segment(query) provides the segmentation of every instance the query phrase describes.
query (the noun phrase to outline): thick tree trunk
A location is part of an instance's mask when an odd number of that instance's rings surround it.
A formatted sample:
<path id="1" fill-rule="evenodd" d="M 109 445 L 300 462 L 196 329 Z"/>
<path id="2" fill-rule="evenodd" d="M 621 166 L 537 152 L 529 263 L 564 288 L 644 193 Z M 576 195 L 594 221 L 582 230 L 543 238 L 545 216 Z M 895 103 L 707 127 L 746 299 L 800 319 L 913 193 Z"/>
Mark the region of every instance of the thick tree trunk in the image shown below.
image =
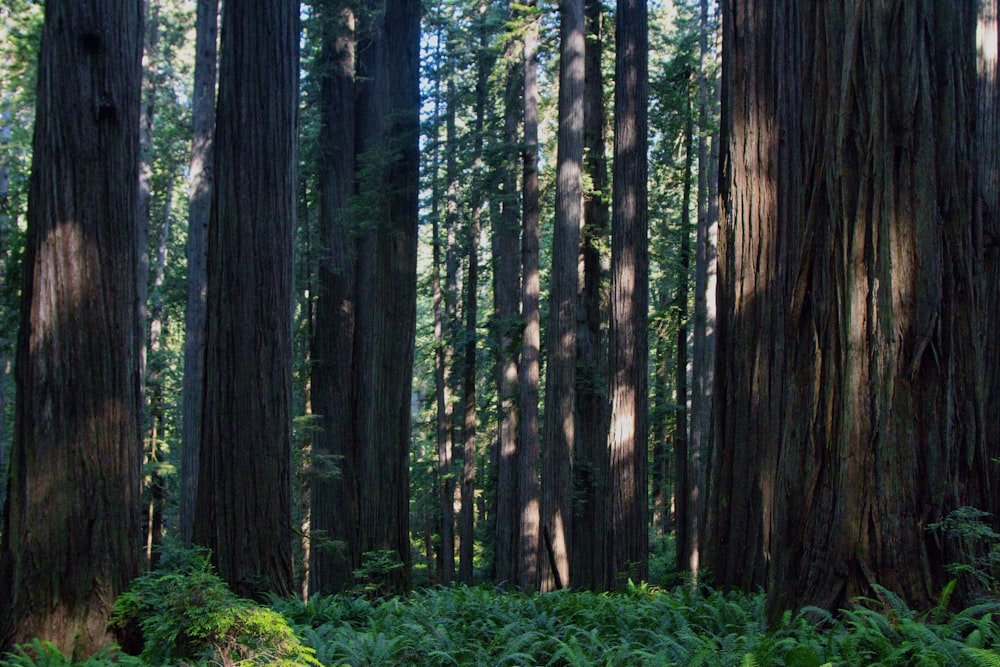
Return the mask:
<path id="1" fill-rule="evenodd" d="M 362 179 L 366 197 L 372 196 L 368 225 L 359 244 L 358 297 L 354 378 L 357 394 L 358 482 L 361 493 L 359 523 L 361 552 L 390 552 L 401 566 L 386 573 L 382 585 L 388 592 L 402 592 L 410 588 L 411 570 L 408 493 L 410 406 L 416 308 L 416 265 L 419 157 L 418 145 L 420 4 L 413 0 L 389 0 L 371 16 L 374 22 L 364 44 L 359 43 L 359 97 L 357 101 L 359 169 L 363 164 L 369 173 Z"/>
<path id="2" fill-rule="evenodd" d="M 610 351 L 612 369 L 610 389 L 612 411 L 608 445 L 610 457 L 610 514 L 607 535 L 611 569 L 608 585 L 621 589 L 629 579 L 640 581 L 648 578 L 648 448 L 647 362 L 648 356 L 648 221 L 647 200 L 648 28 L 646 0 L 619 0 L 616 18 L 615 119 L 613 178 L 612 253 Z"/>
<path id="3" fill-rule="evenodd" d="M 240 596 L 255 597 L 263 592 L 290 595 L 292 582 L 291 527 L 291 437 L 293 278 L 292 255 L 296 215 L 297 167 L 298 4 L 289 0 L 261 3 L 230 0 L 223 17 L 215 148 L 215 178 L 208 243 L 204 413 L 193 541 L 210 549 L 218 572 Z"/>
<path id="4" fill-rule="evenodd" d="M 604 86 L 601 68 L 603 7 L 599 0 L 585 0 L 585 22 L 586 28 L 584 102 L 584 164 L 590 187 L 585 197 L 580 264 L 582 268 L 578 306 L 576 400 L 578 436 L 573 466 L 574 510 L 571 569 L 574 573 L 574 586 L 593 590 L 602 587 L 604 582 L 603 528 L 605 521 L 608 411 L 606 342 L 601 325 L 607 321 L 607 284 L 602 263 L 601 248 L 606 248 L 610 229 L 609 193 L 605 148 Z"/>
<path id="5" fill-rule="evenodd" d="M 522 243 L 522 285 L 521 296 L 523 327 L 519 379 L 520 440 L 517 455 L 519 534 L 518 586 L 527 592 L 539 587 L 539 563 L 541 544 L 540 494 L 538 474 L 539 448 L 540 317 L 539 308 L 540 277 L 539 272 L 539 224 L 540 204 L 538 180 L 538 91 L 537 68 L 538 23 L 535 0 L 526 0 L 526 11 L 530 13 L 524 35 L 524 117 Z"/>
<path id="6" fill-rule="evenodd" d="M 541 589 L 545 591 L 570 586 L 569 556 L 572 531 L 572 466 L 575 438 L 576 306 L 579 273 L 578 258 L 583 211 L 583 112 L 585 57 L 585 28 L 583 0 L 560 0 L 560 15 L 559 127 L 558 132 L 555 218 L 553 232 L 549 301 L 549 319 L 547 332 L 546 395 L 542 442 L 542 501 L 541 508 L 542 536 Z"/>
<path id="7" fill-rule="evenodd" d="M 111 642 L 106 628 L 113 601 L 141 568 L 140 472 L 141 462 L 137 228 L 142 15 L 139 2 L 110 3 L 48 0 L 38 67 L 38 88 L 16 376 L 15 428 L 0 556 L 0 651 L 36 637 L 50 642 L 77 661 Z"/>
<path id="8" fill-rule="evenodd" d="M 187 296 L 185 312 L 184 369 L 182 392 L 182 452 L 180 472 L 180 532 L 183 543 L 189 544 L 192 536 L 195 508 L 201 433 L 204 363 L 204 351 L 207 233 L 212 193 L 214 155 L 213 151 L 218 23 L 218 0 L 197 0 L 195 72 L 192 105 L 193 140 L 189 174 L 189 215 L 186 253 L 187 263 Z"/>
<path id="9" fill-rule="evenodd" d="M 317 6 L 323 43 L 319 60 L 321 112 L 319 182 L 319 236 L 318 287 L 312 355 L 312 406 L 321 426 L 314 437 L 313 468 L 310 477 L 311 511 L 310 590 L 317 594 L 343 591 L 351 583 L 353 571 L 361 566 L 361 550 L 357 541 L 359 496 L 354 457 L 357 447 L 352 420 L 354 409 L 351 387 L 354 342 L 356 230 L 350 215 L 350 200 L 354 186 L 355 17 L 351 8 L 333 2 Z"/>
<path id="10" fill-rule="evenodd" d="M 723 211 L 720 235 L 719 358 L 712 474 L 708 564 L 720 584 L 768 588 L 772 615 L 808 604 L 834 610 L 880 583 L 917 608 L 931 605 L 949 576 L 944 567 L 956 554 L 927 528 L 956 507 L 988 503 L 988 460 L 983 441 L 982 351 L 978 340 L 980 285 L 973 220 L 975 171 L 973 161 L 974 3 L 897 2 L 863 4 L 840 2 L 804 6 L 799 3 L 724 4 Z"/>

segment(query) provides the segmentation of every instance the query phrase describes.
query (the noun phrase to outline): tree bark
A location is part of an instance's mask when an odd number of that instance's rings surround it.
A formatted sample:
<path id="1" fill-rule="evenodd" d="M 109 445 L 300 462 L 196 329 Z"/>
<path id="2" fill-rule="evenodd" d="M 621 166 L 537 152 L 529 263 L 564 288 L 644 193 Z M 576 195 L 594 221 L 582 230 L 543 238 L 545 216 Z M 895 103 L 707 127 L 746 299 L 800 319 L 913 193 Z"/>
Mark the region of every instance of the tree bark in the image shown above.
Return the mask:
<path id="1" fill-rule="evenodd" d="M 983 428 L 982 350 L 979 341 L 981 276 L 975 259 L 973 113 L 975 3 L 967 2 L 935 2 L 724 4 L 723 163 L 719 280 L 719 352 L 715 414 L 719 432 L 713 446 L 708 562 L 719 584 L 768 589 L 771 617 L 807 604 L 835 610 L 880 583 L 917 609 L 931 606 L 950 577 L 944 566 L 956 555 L 928 526 L 962 505 L 983 506 L 989 499 Z"/>
<path id="2" fill-rule="evenodd" d="M 675 479 L 675 541 L 676 569 L 681 572 L 687 571 L 692 555 L 691 528 L 692 524 L 690 450 L 688 435 L 688 341 L 689 319 L 688 314 L 691 234 L 690 205 L 694 160 L 694 112 L 688 94 L 684 135 L 685 156 L 682 188 L 677 291 L 675 297 L 674 309 L 677 314 L 675 380 L 674 384 L 675 390 L 676 422 L 673 439 Z"/>
<path id="3" fill-rule="evenodd" d="M 368 170 L 360 176 L 366 197 L 371 196 L 366 229 L 359 241 L 358 297 L 354 381 L 357 394 L 358 482 L 361 493 L 359 523 L 361 552 L 390 552 L 400 566 L 384 574 L 383 588 L 388 592 L 405 592 L 411 585 L 408 490 L 409 474 L 410 405 L 416 310 L 416 259 L 418 214 L 419 50 L 420 5 L 416 0 L 389 0 L 367 16 L 373 22 L 364 42 L 358 45 L 358 76 L 360 83 L 356 110 L 359 128 L 357 165 Z"/>
<path id="4" fill-rule="evenodd" d="M 985 282 L 983 318 L 986 406 L 996 406 L 1000 400 L 1000 361 L 995 351 L 1000 348 L 1000 291 L 997 287 L 1000 283 L 1000 202 L 997 197 L 1000 190 L 1000 82 L 998 78 L 998 52 L 1000 48 L 1000 11 L 997 0 L 979 0 L 977 35 L 977 114 L 975 146 L 979 152 L 978 162 L 977 217 L 982 227 L 982 263 Z M 992 461 L 1000 454 L 1000 413 L 994 409 L 986 409 L 984 414 L 986 421 L 984 435 Z M 993 495 L 992 505 L 988 508 L 993 514 L 994 528 L 1000 528 L 1000 468 L 993 462 L 990 482 Z"/>
<path id="5" fill-rule="evenodd" d="M 51 0 L 47 3 L 38 67 L 38 87 L 16 375 L 15 427 L 0 557 L 0 652 L 35 637 L 52 642 L 74 660 L 81 660 L 111 642 L 106 627 L 114 599 L 140 570 L 141 377 L 139 364 L 138 263 L 138 136 L 142 41 L 141 2 L 108 3 Z"/>
<path id="6" fill-rule="evenodd" d="M 706 449 L 710 439 L 714 372 L 717 232 L 718 132 L 712 129 L 717 112 L 716 96 L 719 89 L 718 85 L 709 81 L 709 17 L 708 0 L 701 0 L 700 9 L 698 95 L 699 113 L 698 162 L 698 214 L 695 248 L 695 289 L 692 325 L 692 369 L 690 425 L 691 477 L 690 502 L 690 541 L 689 558 L 683 569 L 697 579 L 700 563 L 701 528 L 704 503 Z"/>
<path id="7" fill-rule="evenodd" d="M 541 507 L 542 537 L 541 590 L 546 591 L 570 586 L 569 556 L 572 531 L 572 467 L 575 439 L 576 304 L 579 274 L 578 259 L 583 211 L 583 108 L 585 60 L 585 28 L 583 0 L 560 0 L 559 128 L 558 132 L 555 218 L 553 232 L 549 301 L 549 319 L 547 332 L 546 393 L 542 440 L 542 502 Z"/>
<path id="8" fill-rule="evenodd" d="M 499 168 L 501 190 L 497 193 L 501 206 L 500 218 L 494 223 L 491 248 L 492 254 L 494 301 L 494 314 L 490 324 L 495 343 L 498 424 L 495 518 L 494 580 L 504 585 L 516 585 L 518 580 L 519 498 L 516 459 L 519 447 L 518 436 L 518 351 L 515 345 L 520 339 L 519 203 L 516 166 L 519 122 L 522 116 L 523 67 L 519 60 L 519 47 L 513 27 L 506 33 L 507 45 L 503 57 L 505 65 L 504 80 L 503 164 Z M 510 3 L 507 17 L 512 26 L 517 20 L 516 11 Z"/>
<path id="9" fill-rule="evenodd" d="M 184 369 L 182 392 L 182 454 L 180 470 L 181 485 L 179 506 L 181 539 L 186 545 L 191 543 L 194 520 L 200 444 L 204 371 L 204 350 L 207 232 L 212 193 L 214 155 L 213 151 L 218 23 L 218 0 L 198 0 L 197 5 L 194 85 L 192 104 L 193 139 L 188 182 L 189 196 L 189 212 L 186 254 L 187 262 L 187 290 L 185 314 Z"/>
<path id="10" fill-rule="evenodd" d="M 215 177 L 208 241 L 207 270 L 207 309 L 203 424 L 193 542 L 210 548 L 217 571 L 240 596 L 257 597 L 266 592 L 288 596 L 292 586 L 291 523 L 291 440 L 293 277 L 292 256 L 296 215 L 297 169 L 298 4 L 290 1 L 259 3 L 231 0 L 223 16 L 215 147 Z"/>
<path id="11" fill-rule="evenodd" d="M 311 508 L 310 591 L 326 594 L 343 591 L 352 583 L 352 572 L 361 566 L 361 551 L 357 539 L 359 498 L 355 454 L 358 448 L 351 418 L 355 411 L 351 386 L 355 329 L 356 289 L 353 266 L 357 256 L 356 243 L 357 230 L 349 212 L 355 177 L 355 17 L 352 9 L 338 1 L 316 5 L 322 42 L 318 65 L 321 115 L 318 175 L 319 203 L 319 242 L 318 287 L 312 354 L 312 406 L 321 426 L 314 437 L 313 465 L 310 477 Z"/>
<path id="12" fill-rule="evenodd" d="M 606 342 L 601 325 L 607 321 L 607 283 L 600 248 L 606 248 L 610 230 L 609 188 L 605 150 L 604 86 L 601 63 L 603 48 L 602 30 L 603 8 L 599 0 L 585 0 L 585 23 L 586 27 L 584 101 L 584 168 L 588 176 L 589 187 L 584 200 L 584 218 L 579 264 L 582 268 L 578 306 L 576 398 L 578 435 L 573 466 L 574 480 L 574 531 L 571 569 L 574 573 L 574 586 L 592 590 L 600 588 L 604 582 L 603 527 L 605 523 L 606 497 L 608 411 Z"/>
<path id="13" fill-rule="evenodd" d="M 613 178 L 611 310 L 610 338 L 611 374 L 610 393 L 612 410 L 608 446 L 610 458 L 610 510 L 608 538 L 611 574 L 607 585 L 622 589 L 629 578 L 638 581 L 648 579 L 648 457 L 647 440 L 648 422 L 647 337 L 648 315 L 648 240 L 647 184 L 648 42 L 647 9 L 645 0 L 619 0 L 616 18 L 615 119 Z"/>
<path id="14" fill-rule="evenodd" d="M 526 0 L 528 20 L 524 35 L 524 147 L 522 151 L 523 172 L 522 245 L 521 251 L 522 273 L 521 300 L 524 325 L 518 381 L 519 387 L 520 440 L 517 455 L 519 533 L 518 586 L 525 591 L 535 590 L 539 585 L 539 562 L 541 543 L 540 495 L 538 474 L 539 452 L 540 317 L 539 310 L 540 279 L 539 274 L 539 220 L 540 208 L 538 180 L 538 91 L 537 68 L 538 20 L 535 0 Z"/>

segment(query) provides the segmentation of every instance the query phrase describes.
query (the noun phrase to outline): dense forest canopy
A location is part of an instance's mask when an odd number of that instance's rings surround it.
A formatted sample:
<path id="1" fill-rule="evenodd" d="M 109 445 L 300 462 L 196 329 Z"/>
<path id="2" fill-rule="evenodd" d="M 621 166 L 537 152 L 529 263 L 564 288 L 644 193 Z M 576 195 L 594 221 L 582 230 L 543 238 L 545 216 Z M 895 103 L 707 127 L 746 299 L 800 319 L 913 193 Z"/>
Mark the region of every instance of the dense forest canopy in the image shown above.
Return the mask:
<path id="1" fill-rule="evenodd" d="M 833 610 L 886 589 L 917 608 L 930 608 L 951 585 L 964 603 L 997 593 L 986 576 L 1000 501 L 998 391 L 998 105 L 996 0 L 833 2 L 808 7 L 796 2 L 390 0 L 253 3 L 239 0 L 7 0 L 0 16 L 0 592 L 0 648 L 41 636 L 79 658 L 108 643 L 110 604 L 170 541 L 211 548 L 212 566 L 244 598 L 358 591 L 384 596 L 436 584 L 488 582 L 520 591 L 619 590 L 639 581 L 662 585 L 701 581 L 766 593 L 770 617 L 807 606 Z"/>

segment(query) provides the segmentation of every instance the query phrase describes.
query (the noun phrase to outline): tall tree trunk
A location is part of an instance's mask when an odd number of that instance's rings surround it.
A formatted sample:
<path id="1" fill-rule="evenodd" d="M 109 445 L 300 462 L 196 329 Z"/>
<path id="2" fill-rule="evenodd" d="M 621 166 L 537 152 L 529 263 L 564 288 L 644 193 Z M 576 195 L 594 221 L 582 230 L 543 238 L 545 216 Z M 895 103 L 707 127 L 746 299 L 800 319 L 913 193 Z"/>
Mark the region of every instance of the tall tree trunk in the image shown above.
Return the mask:
<path id="1" fill-rule="evenodd" d="M 161 447 L 164 429 L 165 413 L 163 402 L 162 371 L 162 334 L 165 322 L 165 307 L 163 294 L 171 220 L 174 183 L 172 178 L 168 179 L 157 245 L 156 261 L 153 266 L 152 290 L 150 300 L 150 313 L 148 343 L 149 356 L 145 381 L 149 424 L 148 423 L 149 438 L 146 450 L 146 466 L 148 470 L 148 495 L 146 529 L 146 560 L 150 567 L 155 567 L 156 561 L 155 548 L 161 544 L 163 536 L 163 518 L 166 484 L 159 465 L 164 453 Z"/>
<path id="2" fill-rule="evenodd" d="M 714 368 L 715 292 L 717 226 L 718 132 L 711 129 L 717 112 L 715 101 L 719 86 L 708 81 L 709 55 L 709 17 L 708 0 L 701 0 L 700 7 L 698 95 L 699 113 L 698 164 L 698 214 L 695 248 L 695 289 L 692 328 L 692 368 L 690 442 L 691 459 L 690 514 L 690 540 L 689 559 L 682 569 L 697 579 L 699 569 L 706 448 L 710 438 Z"/>
<path id="3" fill-rule="evenodd" d="M 573 466 L 575 503 L 571 560 L 575 586 L 590 589 L 600 588 L 604 582 L 603 526 L 605 522 L 606 498 L 607 432 L 608 424 L 605 341 L 602 335 L 602 323 L 606 321 L 607 308 L 601 249 L 605 247 L 610 230 L 609 192 L 605 148 L 604 88 L 601 66 L 603 9 L 600 0 L 585 0 L 586 43 L 585 48 L 584 119 L 584 166 L 590 186 L 585 196 L 580 265 L 582 269 L 578 310 L 576 401 L 578 435 Z"/>
<path id="4" fill-rule="evenodd" d="M 540 494 L 538 475 L 539 449 L 540 316 L 539 307 L 540 278 L 539 273 L 539 226 L 540 204 L 538 180 L 538 89 L 537 70 L 538 20 L 535 0 L 527 0 L 528 23 L 524 33 L 524 147 L 522 151 L 523 170 L 522 275 L 521 295 L 523 327 L 519 377 L 519 444 L 517 455 L 519 533 L 518 586 L 527 592 L 539 586 L 539 562 L 541 543 Z"/>
<path id="5" fill-rule="evenodd" d="M 585 45 L 583 0 L 560 0 L 559 128 L 558 132 L 555 218 L 553 232 L 549 301 L 549 320 L 547 332 L 546 397 L 542 441 L 542 501 L 541 510 L 543 550 L 540 587 L 544 591 L 570 586 L 569 558 L 572 529 L 572 467 L 575 432 L 576 306 L 579 273 L 578 258 L 583 211 L 583 154 Z"/>
<path id="6" fill-rule="evenodd" d="M 310 591 L 317 593 L 341 592 L 352 582 L 352 572 L 361 565 L 361 550 L 357 541 L 359 494 L 354 456 L 357 449 L 352 421 L 354 410 L 351 387 L 354 342 L 356 230 L 349 214 L 355 176 L 354 147 L 355 45 L 355 17 L 352 9 L 340 2 L 329 2 L 317 6 L 322 42 L 318 65 L 321 109 L 319 183 L 319 233 L 318 290 L 312 351 L 312 406 L 321 426 L 314 436 L 313 469 L 310 476 L 312 505 L 311 527 Z"/>
<path id="7" fill-rule="evenodd" d="M 995 351 L 1000 348 L 1000 291 L 997 287 L 1000 283 L 1000 202 L 997 197 L 1000 190 L 1000 84 L 998 68 L 998 52 L 1000 48 L 1000 12 L 998 0 L 979 0 L 977 35 L 977 117 L 975 146 L 979 152 L 978 159 L 977 217 L 982 226 L 982 263 L 985 282 L 983 318 L 986 406 L 996 406 L 1000 400 L 1000 359 Z M 994 409 L 984 411 L 985 420 L 984 436 L 992 462 L 1000 455 L 1000 413 Z M 990 481 L 994 500 L 988 509 L 993 513 L 994 528 L 1000 528 L 1000 467 L 994 461 Z"/>
<path id="8" fill-rule="evenodd" d="M 432 225 L 432 286 L 435 354 L 434 359 L 435 385 L 435 438 L 437 458 L 436 476 L 438 509 L 435 519 L 435 525 L 440 541 L 436 559 L 437 580 L 444 583 L 454 579 L 454 546 L 453 523 L 451 519 L 452 500 L 448 483 L 451 464 L 451 401 L 449 383 L 450 360 L 445 335 L 445 318 L 444 295 L 441 277 L 443 262 L 441 249 L 443 244 L 441 225 L 441 186 L 440 129 L 443 98 L 441 90 L 443 55 L 443 31 L 439 25 L 436 32 L 437 42 L 434 65 L 434 131 L 433 136 L 431 221 Z"/>
<path id="9" fill-rule="evenodd" d="M 457 103 L 454 82 L 449 80 L 447 87 L 446 116 L 446 145 L 445 174 L 446 184 L 445 239 L 445 283 L 443 291 L 440 342 L 437 352 L 439 391 L 438 402 L 438 463 L 441 553 L 440 575 L 443 582 L 452 582 L 455 577 L 455 525 L 454 508 L 456 483 L 453 469 L 454 439 L 454 408 L 452 386 L 452 372 L 454 364 L 454 329 L 457 318 L 458 266 L 455 237 L 458 220 L 458 184 L 456 110 Z"/>
<path id="10" fill-rule="evenodd" d="M 629 578 L 638 581 L 648 578 L 648 465 L 647 434 L 648 416 L 647 397 L 648 255 L 647 168 L 648 42 L 647 9 L 645 0 L 619 0 L 616 18 L 615 116 L 614 141 L 610 351 L 612 372 L 610 390 L 612 411 L 609 438 L 611 515 L 608 522 L 611 574 L 610 585 L 620 589 Z"/>
<path id="11" fill-rule="evenodd" d="M 362 185 L 373 198 L 368 225 L 359 243 L 358 297 L 354 379 L 357 393 L 358 481 L 361 492 L 359 523 L 361 552 L 390 552 L 400 566 L 391 570 L 379 584 L 389 591 L 406 591 L 410 586 L 410 567 L 408 487 L 411 389 L 416 309 L 416 257 L 418 212 L 419 50 L 420 5 L 416 0 L 389 0 L 372 15 L 373 24 L 364 44 L 359 43 L 359 94 L 356 111 L 360 129 L 357 146 L 359 167 L 367 162 L 370 173 L 363 175 Z"/>
<path id="12" fill-rule="evenodd" d="M 495 516 L 494 580 L 505 585 L 516 585 L 518 574 L 518 539 L 519 535 L 518 492 L 516 459 L 518 450 L 518 351 L 514 345 L 519 339 L 520 264 L 519 259 L 519 203 L 516 166 L 519 122 L 522 115 L 521 89 L 523 85 L 523 68 L 519 61 L 518 44 L 512 27 L 506 34 L 507 44 L 503 57 L 505 80 L 503 138 L 503 163 L 500 167 L 500 215 L 494 224 L 491 244 L 493 269 L 494 315 L 490 324 L 495 343 L 498 423 Z M 512 25 L 518 20 L 513 3 L 509 3 L 508 19 Z"/>
<path id="13" fill-rule="evenodd" d="M 214 155 L 213 151 L 218 23 L 218 0 L 197 0 L 195 65 L 192 107 L 193 140 L 188 182 L 189 196 L 189 216 L 186 253 L 187 263 L 187 289 L 185 315 L 184 370 L 182 393 L 182 451 L 180 473 L 180 532 L 183 543 L 190 544 L 194 520 L 201 430 L 204 365 L 204 350 L 207 232 L 212 193 Z"/>
<path id="14" fill-rule="evenodd" d="M 463 381 L 463 412 L 464 416 L 463 439 L 463 471 L 461 492 L 460 543 L 461 547 L 459 579 L 468 585 L 472 583 L 473 567 L 475 515 L 476 449 L 476 363 L 479 273 L 478 251 L 481 223 L 484 181 L 483 172 L 485 168 L 483 154 L 487 88 L 493 61 L 489 49 L 487 28 L 485 24 L 485 6 L 481 5 L 479 10 L 478 43 L 476 61 L 475 116 L 473 130 L 473 170 L 469 204 L 471 217 L 466 241 L 468 264 L 466 276 Z"/>
<path id="15" fill-rule="evenodd" d="M 153 135 L 155 127 L 156 87 L 155 64 L 159 39 L 159 7 L 148 0 L 142 0 L 144 28 L 143 80 L 139 116 L 140 163 L 138 184 L 139 192 L 139 225 L 137 239 L 139 266 L 138 282 L 140 354 L 140 371 L 143 378 L 143 426 L 149 420 L 149 398 L 145 396 L 147 375 L 148 351 L 147 327 L 149 316 L 149 281 L 150 277 L 149 236 L 152 220 Z"/>
<path id="16" fill-rule="evenodd" d="M 208 243 L 204 414 L 193 541 L 210 549 L 218 572 L 240 596 L 254 597 L 264 592 L 290 595 L 292 582 L 291 523 L 291 442 L 293 271 L 292 255 L 296 213 L 297 135 L 297 96 L 299 53 L 298 4 L 289 0 L 265 3 L 230 0 L 223 15 L 215 153 L 215 175 Z"/>
<path id="17" fill-rule="evenodd" d="M 681 572 L 686 571 L 691 558 L 692 549 L 690 528 L 692 523 L 690 457 L 688 434 L 688 318 L 691 230 L 690 210 L 694 160 L 694 111 L 688 94 L 684 135 L 685 158 L 682 190 L 677 291 L 674 305 L 677 316 L 676 340 L 675 389 L 676 423 L 673 438 L 675 481 L 675 539 L 676 569 Z"/>
<path id="18" fill-rule="evenodd" d="M 137 225 L 142 22 L 140 2 L 110 3 L 48 0 L 38 64 L 38 84 L 16 374 L 15 425 L 0 555 L 0 651 L 35 638 L 51 641 L 74 660 L 81 660 L 112 641 L 106 629 L 113 602 L 140 569 L 141 374 L 139 365 Z"/>
<path id="19" fill-rule="evenodd" d="M 880 583 L 917 609 L 931 606 L 949 577 L 944 565 L 954 559 L 954 547 L 927 529 L 954 508 L 988 502 L 988 460 L 983 441 L 982 351 L 978 337 L 981 270 L 975 260 L 973 115 L 975 6 L 970 2 L 724 4 L 723 144 L 725 148 L 720 235 L 719 355 L 715 409 L 719 431 L 713 450 L 708 564 L 720 584 L 767 588 L 772 618 L 806 604 L 834 610 Z"/>

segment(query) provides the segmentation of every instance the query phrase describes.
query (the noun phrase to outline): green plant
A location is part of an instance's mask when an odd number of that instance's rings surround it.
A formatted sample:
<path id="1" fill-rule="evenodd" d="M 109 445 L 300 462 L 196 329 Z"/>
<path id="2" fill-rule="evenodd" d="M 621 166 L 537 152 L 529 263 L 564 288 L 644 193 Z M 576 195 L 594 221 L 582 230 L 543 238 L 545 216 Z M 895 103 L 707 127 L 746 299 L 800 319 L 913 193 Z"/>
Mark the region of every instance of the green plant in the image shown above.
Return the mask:
<path id="1" fill-rule="evenodd" d="M 1000 534 L 995 531 L 988 522 L 991 513 L 972 507 L 964 506 L 951 511 L 940 521 L 929 525 L 928 530 L 942 537 L 953 553 L 957 553 L 959 559 L 948 566 L 949 571 L 956 577 L 964 576 L 970 579 L 979 587 L 987 591 L 995 598 L 1000 596 Z"/>
<path id="2" fill-rule="evenodd" d="M 284 667 L 320 665 L 313 656 L 314 650 L 303 645 L 283 616 L 273 610 L 236 596 L 214 572 L 205 551 L 185 549 L 172 546 L 163 550 L 159 568 L 137 578 L 128 591 L 116 600 L 110 627 L 126 649 L 133 653 L 140 653 L 143 663 L 152 665 L 175 664 L 179 660 L 196 660 L 201 664 L 215 664 L 225 666 L 275 665 Z"/>
<path id="3" fill-rule="evenodd" d="M 376 550 L 365 552 L 362 556 L 362 565 L 352 572 L 357 583 L 353 589 L 353 593 L 363 595 L 370 599 L 376 599 L 382 597 L 387 591 L 392 589 L 392 576 L 404 567 L 394 550 Z"/>
<path id="4" fill-rule="evenodd" d="M 115 645 L 100 651 L 83 662 L 73 662 L 68 658 L 50 641 L 43 641 L 36 638 L 32 642 L 15 646 L 9 655 L 0 658 L 0 667 L 104 667 L 112 665 L 127 666 L 138 666 L 142 664 L 138 659 L 124 654 Z"/>

